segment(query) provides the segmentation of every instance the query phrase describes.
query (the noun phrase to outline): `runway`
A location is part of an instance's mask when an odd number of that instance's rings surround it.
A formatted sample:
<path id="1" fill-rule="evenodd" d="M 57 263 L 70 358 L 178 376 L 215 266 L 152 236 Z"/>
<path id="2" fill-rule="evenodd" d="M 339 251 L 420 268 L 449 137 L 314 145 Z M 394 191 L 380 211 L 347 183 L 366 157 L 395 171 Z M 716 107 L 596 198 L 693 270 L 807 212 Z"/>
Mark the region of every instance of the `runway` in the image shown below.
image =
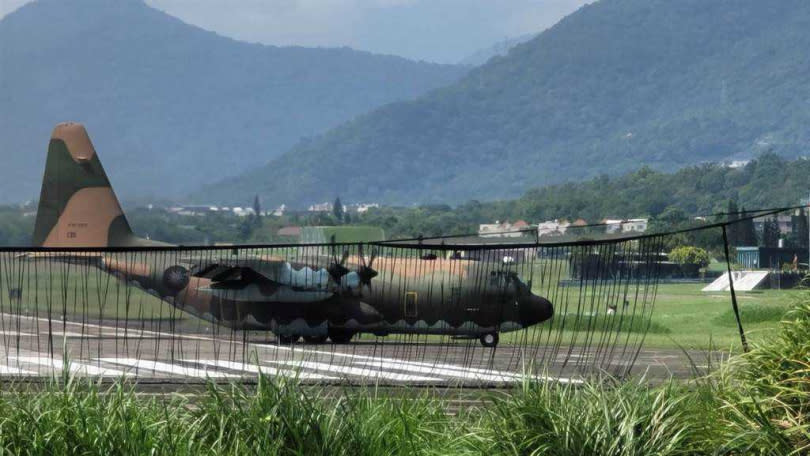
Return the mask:
<path id="1" fill-rule="evenodd" d="M 41 317 L 0 314 L 0 377 L 4 380 L 45 379 L 66 374 L 95 379 L 124 379 L 147 383 L 184 384 L 210 381 L 231 382 L 255 382 L 259 374 L 288 377 L 307 384 L 345 384 L 350 385 L 464 387 L 488 388 L 513 386 L 527 378 L 571 384 L 581 383 L 585 377 L 600 371 L 624 371 L 633 364 L 632 376 L 644 374 L 650 381 L 659 381 L 670 377 L 689 377 L 692 373 L 688 356 L 677 350 L 641 350 L 633 363 L 634 353 L 608 353 L 600 347 L 526 346 L 503 344 L 494 349 L 481 347 L 477 340 L 459 340 L 443 342 L 427 339 L 361 337 L 348 344 L 304 344 L 282 345 L 270 334 L 214 332 L 208 327 L 196 331 L 163 321 L 156 330 L 155 323 L 117 322 L 65 321 Z M 692 353 L 692 359 L 705 361 L 706 353 Z"/>

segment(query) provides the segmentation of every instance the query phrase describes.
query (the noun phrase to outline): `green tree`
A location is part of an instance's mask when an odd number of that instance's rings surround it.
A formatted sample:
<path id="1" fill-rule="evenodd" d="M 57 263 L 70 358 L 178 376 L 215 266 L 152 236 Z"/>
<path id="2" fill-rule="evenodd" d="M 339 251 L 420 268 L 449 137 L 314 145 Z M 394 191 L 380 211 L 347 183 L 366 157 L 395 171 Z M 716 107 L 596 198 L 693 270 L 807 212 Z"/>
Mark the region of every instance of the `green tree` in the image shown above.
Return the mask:
<path id="1" fill-rule="evenodd" d="M 777 247 L 780 236 L 780 232 L 778 224 L 777 219 L 773 217 L 768 219 L 764 223 L 763 228 L 762 245 L 766 247 Z"/>
<path id="2" fill-rule="evenodd" d="M 708 266 L 710 262 L 710 257 L 707 251 L 701 248 L 690 246 L 680 246 L 671 251 L 668 256 L 669 260 L 681 265 L 696 265 L 703 269 Z"/>
<path id="3" fill-rule="evenodd" d="M 258 194 L 254 195 L 253 208 L 254 213 L 253 215 L 255 224 L 258 226 L 262 226 L 262 217 L 261 212 L 262 208 L 261 207 L 260 198 Z"/>
<path id="4" fill-rule="evenodd" d="M 342 202 L 341 203 L 340 197 L 337 197 L 334 202 L 333 205 L 333 214 L 337 222 L 340 223 L 343 221 L 343 217 L 344 213 Z"/>
<path id="5" fill-rule="evenodd" d="M 739 218 L 739 212 L 736 200 L 734 199 L 729 199 L 727 211 L 727 219 L 729 223 L 727 230 L 730 246 L 738 246 L 740 242 L 740 228 L 738 223 L 736 223 Z"/>
<path id="6" fill-rule="evenodd" d="M 758 241 L 753 221 L 750 217 L 735 224 L 738 237 L 738 246 L 754 246 L 758 245 Z M 743 218 L 747 215 L 744 207 L 742 207 Z"/>

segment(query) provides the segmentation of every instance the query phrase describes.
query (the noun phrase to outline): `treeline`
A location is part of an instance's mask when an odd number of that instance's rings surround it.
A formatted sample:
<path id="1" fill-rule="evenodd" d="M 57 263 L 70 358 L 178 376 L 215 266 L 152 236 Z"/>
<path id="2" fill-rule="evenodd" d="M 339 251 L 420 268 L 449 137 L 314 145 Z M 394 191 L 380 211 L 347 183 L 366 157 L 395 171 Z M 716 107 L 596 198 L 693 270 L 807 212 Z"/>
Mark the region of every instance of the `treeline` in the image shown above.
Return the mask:
<path id="1" fill-rule="evenodd" d="M 618 177 L 601 176 L 582 182 L 549 186 L 531 190 L 518 199 L 492 202 L 471 201 L 454 207 L 447 205 L 428 205 L 416 207 L 375 207 L 362 214 L 340 212 L 286 215 L 282 217 L 238 217 L 231 215 L 181 216 L 160 210 L 134 209 L 126 212 L 136 234 L 168 242 L 184 244 L 208 244 L 218 242 L 288 242 L 298 240 L 277 235 L 278 229 L 287 226 L 300 226 L 355 224 L 382 227 L 388 239 L 455 234 L 475 234 L 479 224 L 522 219 L 530 223 L 564 218 L 572 221 L 581 218 L 590 223 L 597 223 L 606 218 L 650 218 L 650 231 L 663 231 L 697 226 L 727 219 L 711 216 L 696 220 L 697 216 L 774 207 L 795 206 L 809 192 L 810 159 L 788 161 L 775 154 L 765 154 L 743 167 L 733 168 L 716 164 L 706 164 L 685 168 L 671 174 L 663 173 L 646 168 Z M 0 207 L 0 244 L 5 245 L 28 245 L 35 217 L 24 217 L 21 209 Z M 742 223 L 729 231 L 733 245 L 771 245 L 779 241 L 772 221 L 767 221 L 763 232 L 755 232 L 751 223 Z M 676 238 L 674 243 L 700 246 L 712 250 L 720 243 L 719 229 L 704 233 L 694 233 Z M 594 236 L 604 233 L 604 226 L 577 230 L 576 236 Z M 807 236 L 799 234 L 785 238 L 788 244 L 805 245 Z"/>
<path id="2" fill-rule="evenodd" d="M 559 219 L 575 220 L 581 218 L 590 223 L 599 223 L 602 219 L 650 218 L 652 230 L 664 230 L 696 225 L 695 217 L 713 214 L 765 208 L 794 206 L 810 192 L 810 160 L 800 159 L 789 161 L 775 154 L 767 153 L 741 167 L 733 168 L 718 164 L 704 164 L 685 168 L 671 174 L 655 171 L 647 167 L 618 177 L 602 176 L 582 182 L 575 182 L 532 189 L 519 199 L 493 202 L 472 201 L 453 208 L 446 205 L 435 205 L 412 208 L 382 208 L 369 210 L 360 220 L 363 224 L 382 226 L 390 236 L 430 236 L 454 233 L 475 233 L 480 223 L 522 219 L 530 223 Z M 713 217 L 705 217 L 704 224 L 726 219 Z"/>

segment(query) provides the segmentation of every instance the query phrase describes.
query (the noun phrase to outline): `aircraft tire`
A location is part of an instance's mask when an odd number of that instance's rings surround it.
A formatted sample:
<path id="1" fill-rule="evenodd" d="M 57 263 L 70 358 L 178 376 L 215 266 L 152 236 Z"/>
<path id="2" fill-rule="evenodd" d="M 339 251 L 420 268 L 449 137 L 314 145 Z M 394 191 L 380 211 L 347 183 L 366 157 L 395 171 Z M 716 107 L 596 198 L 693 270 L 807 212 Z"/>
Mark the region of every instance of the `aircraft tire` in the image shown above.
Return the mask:
<path id="1" fill-rule="evenodd" d="M 326 342 L 328 336 L 303 336 L 303 338 L 306 343 L 313 344 L 322 344 Z"/>
<path id="2" fill-rule="evenodd" d="M 350 342 L 354 335 L 354 333 L 350 331 L 336 330 L 329 330 L 329 338 L 333 344 L 345 344 Z"/>
<path id="3" fill-rule="evenodd" d="M 298 335 L 278 335 L 278 340 L 280 344 L 284 345 L 288 345 L 296 343 L 300 338 L 300 336 Z"/>
<path id="4" fill-rule="evenodd" d="M 481 335 L 479 339 L 482 346 L 487 347 L 497 347 L 499 340 L 499 336 L 497 332 L 492 332 Z"/>

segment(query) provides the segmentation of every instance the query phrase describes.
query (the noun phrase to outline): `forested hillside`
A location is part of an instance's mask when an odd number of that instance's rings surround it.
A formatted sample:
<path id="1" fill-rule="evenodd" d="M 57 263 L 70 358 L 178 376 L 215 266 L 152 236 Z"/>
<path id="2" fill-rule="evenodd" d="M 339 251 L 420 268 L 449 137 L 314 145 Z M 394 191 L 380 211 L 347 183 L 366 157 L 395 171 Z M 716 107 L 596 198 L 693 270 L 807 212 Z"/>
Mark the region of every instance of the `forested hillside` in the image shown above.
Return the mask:
<path id="1" fill-rule="evenodd" d="M 235 41 L 184 23 L 137 0 L 37 0 L 0 19 L 0 154 L 4 161 L 0 176 L 0 202 L 24 200 L 38 196 L 49 134 L 55 123 L 72 119 L 86 124 L 117 191 L 125 197 L 148 196 L 171 199 L 211 182 L 255 167 L 284 152 L 303 137 L 311 136 L 388 102 L 411 98 L 458 79 L 467 68 L 410 61 L 399 57 L 375 55 L 346 48 L 337 49 L 266 46 Z"/>
<path id="2" fill-rule="evenodd" d="M 444 205 L 436 205 L 405 209 L 383 208 L 370 210 L 358 223 L 383 227 L 390 237 L 428 236 L 476 232 L 479 223 L 491 223 L 496 220 L 525 220 L 531 223 L 564 218 L 571 220 L 582 218 L 591 223 L 598 223 L 604 218 L 660 217 L 677 209 L 686 217 L 726 212 L 730 200 L 747 209 L 796 206 L 810 191 L 810 159 L 788 161 L 774 154 L 764 154 L 741 169 L 709 164 L 687 167 L 675 173 L 664 173 L 645 168 L 617 177 L 601 176 L 579 183 L 570 183 L 532 189 L 518 199 L 494 202 L 471 201 L 454 208 Z"/>
<path id="3" fill-rule="evenodd" d="M 806 153 L 810 136 L 810 112 L 806 95 L 810 88 L 810 1 L 782 0 L 776 5 L 758 0 L 602 0 L 582 8 L 532 40 L 474 70 L 457 83 L 412 101 L 390 104 L 324 134 L 301 142 L 287 154 L 248 174 L 209 186 L 207 194 L 217 193 L 229 201 L 248 201 L 257 192 L 270 204 L 303 205 L 340 195 L 343 200 L 406 204 L 484 200 L 519 196 L 529 188 L 605 174 L 614 175 L 644 166 L 666 171 L 701 162 L 753 156 L 768 151 L 792 157 Z"/>

